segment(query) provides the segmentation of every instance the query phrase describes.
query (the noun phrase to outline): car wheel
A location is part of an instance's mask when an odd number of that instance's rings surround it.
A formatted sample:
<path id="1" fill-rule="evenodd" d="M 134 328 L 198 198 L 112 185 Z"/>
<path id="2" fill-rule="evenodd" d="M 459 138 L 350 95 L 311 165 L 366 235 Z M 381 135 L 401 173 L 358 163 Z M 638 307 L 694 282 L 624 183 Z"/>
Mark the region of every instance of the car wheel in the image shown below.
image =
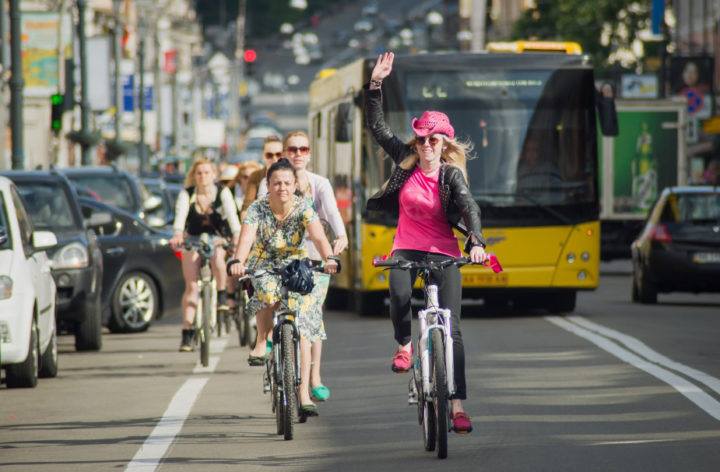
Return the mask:
<path id="1" fill-rule="evenodd" d="M 159 293 L 155 283 L 148 275 L 140 272 L 131 272 L 123 276 L 113 292 L 112 299 L 112 317 L 109 329 L 114 332 L 141 332 L 148 329 L 152 321 L 157 318 L 159 307 Z"/>
<path id="2" fill-rule="evenodd" d="M 57 330 L 54 329 L 49 343 L 40 359 L 40 365 L 39 376 L 42 378 L 53 378 L 57 376 L 58 370 L 58 361 L 57 338 Z"/>
<path id="3" fill-rule="evenodd" d="M 77 323 L 75 330 L 75 346 L 77 351 L 97 351 L 101 349 L 102 345 L 102 321 L 100 296 L 96 295 L 95 301 L 91 304 L 89 309 L 87 309 L 83 320 Z"/>
<path id="4" fill-rule="evenodd" d="M 653 304 L 657 303 L 657 289 L 649 279 L 646 273 L 646 269 L 641 266 L 638 269 L 638 300 L 644 304 Z"/>
<path id="5" fill-rule="evenodd" d="M 33 317 L 30 335 L 28 355 L 22 363 L 8 365 L 6 368 L 6 383 L 8 388 L 33 388 L 37 385 L 39 366 L 39 357 L 38 336 L 37 331 L 38 329 L 36 321 Z"/>

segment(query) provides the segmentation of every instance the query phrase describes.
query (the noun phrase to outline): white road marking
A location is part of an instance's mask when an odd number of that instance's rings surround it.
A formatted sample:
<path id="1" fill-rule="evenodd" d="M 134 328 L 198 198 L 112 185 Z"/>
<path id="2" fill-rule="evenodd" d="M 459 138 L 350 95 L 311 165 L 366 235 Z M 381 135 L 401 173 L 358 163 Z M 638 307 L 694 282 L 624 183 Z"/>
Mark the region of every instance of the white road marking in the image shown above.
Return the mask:
<path id="1" fill-rule="evenodd" d="M 194 377 L 188 379 L 175 394 L 164 414 L 156 426 L 126 468 L 125 472 L 152 472 L 156 470 L 176 436 L 181 430 L 193 406 L 209 379 L 208 377 Z M 209 360 L 209 367 L 198 365 L 193 369 L 193 374 L 200 373 L 213 373 L 219 362 L 220 356 L 211 356 Z M 228 342 L 227 338 L 212 339 L 210 343 L 210 353 L 222 353 Z"/>
<path id="2" fill-rule="evenodd" d="M 612 340 L 591 331 L 557 316 L 547 316 L 546 320 L 570 332 L 591 342 L 609 353 L 666 383 L 683 395 L 715 419 L 720 421 L 720 403 L 706 393 L 699 387 L 680 376 L 641 357 L 622 347 Z"/>
<path id="3" fill-rule="evenodd" d="M 657 352 L 638 339 L 595 323 L 579 316 L 573 316 L 566 318 L 574 323 L 609 338 L 614 339 L 624 344 L 627 348 L 653 362 L 676 371 L 705 385 L 716 393 L 720 394 L 720 379 L 717 378 L 691 367 L 675 361 Z"/>

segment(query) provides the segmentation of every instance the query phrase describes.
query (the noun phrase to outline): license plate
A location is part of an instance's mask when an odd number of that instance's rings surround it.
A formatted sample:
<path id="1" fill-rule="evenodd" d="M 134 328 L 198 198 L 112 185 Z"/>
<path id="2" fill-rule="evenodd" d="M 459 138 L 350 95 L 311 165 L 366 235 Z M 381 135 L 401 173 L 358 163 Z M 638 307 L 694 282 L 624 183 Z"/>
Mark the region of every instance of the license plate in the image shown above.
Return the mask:
<path id="1" fill-rule="evenodd" d="M 693 262 L 701 264 L 712 263 L 720 263 L 720 253 L 705 253 L 699 252 L 701 253 L 695 253 L 692 258 Z"/>
<path id="2" fill-rule="evenodd" d="M 462 279 L 463 285 L 496 286 L 508 286 L 508 279 L 506 274 L 501 273 L 497 274 L 493 273 L 489 273 L 485 274 L 463 274 Z"/>

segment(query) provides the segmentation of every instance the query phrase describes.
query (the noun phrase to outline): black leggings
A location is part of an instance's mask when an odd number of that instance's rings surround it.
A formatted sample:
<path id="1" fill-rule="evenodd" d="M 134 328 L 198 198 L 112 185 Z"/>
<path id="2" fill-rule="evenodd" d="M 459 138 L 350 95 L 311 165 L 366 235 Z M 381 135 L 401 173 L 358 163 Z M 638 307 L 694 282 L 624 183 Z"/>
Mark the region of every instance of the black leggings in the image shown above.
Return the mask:
<path id="1" fill-rule="evenodd" d="M 440 307 L 451 310 L 454 365 L 454 377 L 456 388 L 456 394 L 451 398 L 465 400 L 466 396 L 465 363 L 462 336 L 460 329 L 460 315 L 462 294 L 461 275 L 458 266 L 448 266 L 444 271 L 432 274 L 433 279 L 438 283 L 438 291 Z M 417 276 L 417 271 L 411 271 L 399 269 L 390 269 L 390 313 L 394 328 L 396 341 L 401 345 L 405 345 L 411 342 L 411 322 L 412 318 L 411 303 L 412 288 Z M 397 250 L 392 253 L 394 258 L 417 262 L 426 261 L 439 261 L 449 259 L 447 255 L 410 250 Z"/>

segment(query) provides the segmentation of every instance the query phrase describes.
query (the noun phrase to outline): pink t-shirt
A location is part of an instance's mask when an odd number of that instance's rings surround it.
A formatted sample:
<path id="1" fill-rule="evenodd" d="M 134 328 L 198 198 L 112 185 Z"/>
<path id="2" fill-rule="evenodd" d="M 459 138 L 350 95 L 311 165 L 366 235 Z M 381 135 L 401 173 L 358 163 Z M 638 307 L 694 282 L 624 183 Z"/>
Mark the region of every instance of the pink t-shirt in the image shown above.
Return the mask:
<path id="1" fill-rule="evenodd" d="M 400 190 L 399 199 L 399 218 L 397 230 L 393 246 L 393 251 L 400 249 L 413 250 L 444 254 L 453 257 L 461 257 L 457 240 L 447 220 L 441 204 L 438 181 L 439 177 L 439 169 L 430 175 L 425 175 L 418 166 Z"/>

